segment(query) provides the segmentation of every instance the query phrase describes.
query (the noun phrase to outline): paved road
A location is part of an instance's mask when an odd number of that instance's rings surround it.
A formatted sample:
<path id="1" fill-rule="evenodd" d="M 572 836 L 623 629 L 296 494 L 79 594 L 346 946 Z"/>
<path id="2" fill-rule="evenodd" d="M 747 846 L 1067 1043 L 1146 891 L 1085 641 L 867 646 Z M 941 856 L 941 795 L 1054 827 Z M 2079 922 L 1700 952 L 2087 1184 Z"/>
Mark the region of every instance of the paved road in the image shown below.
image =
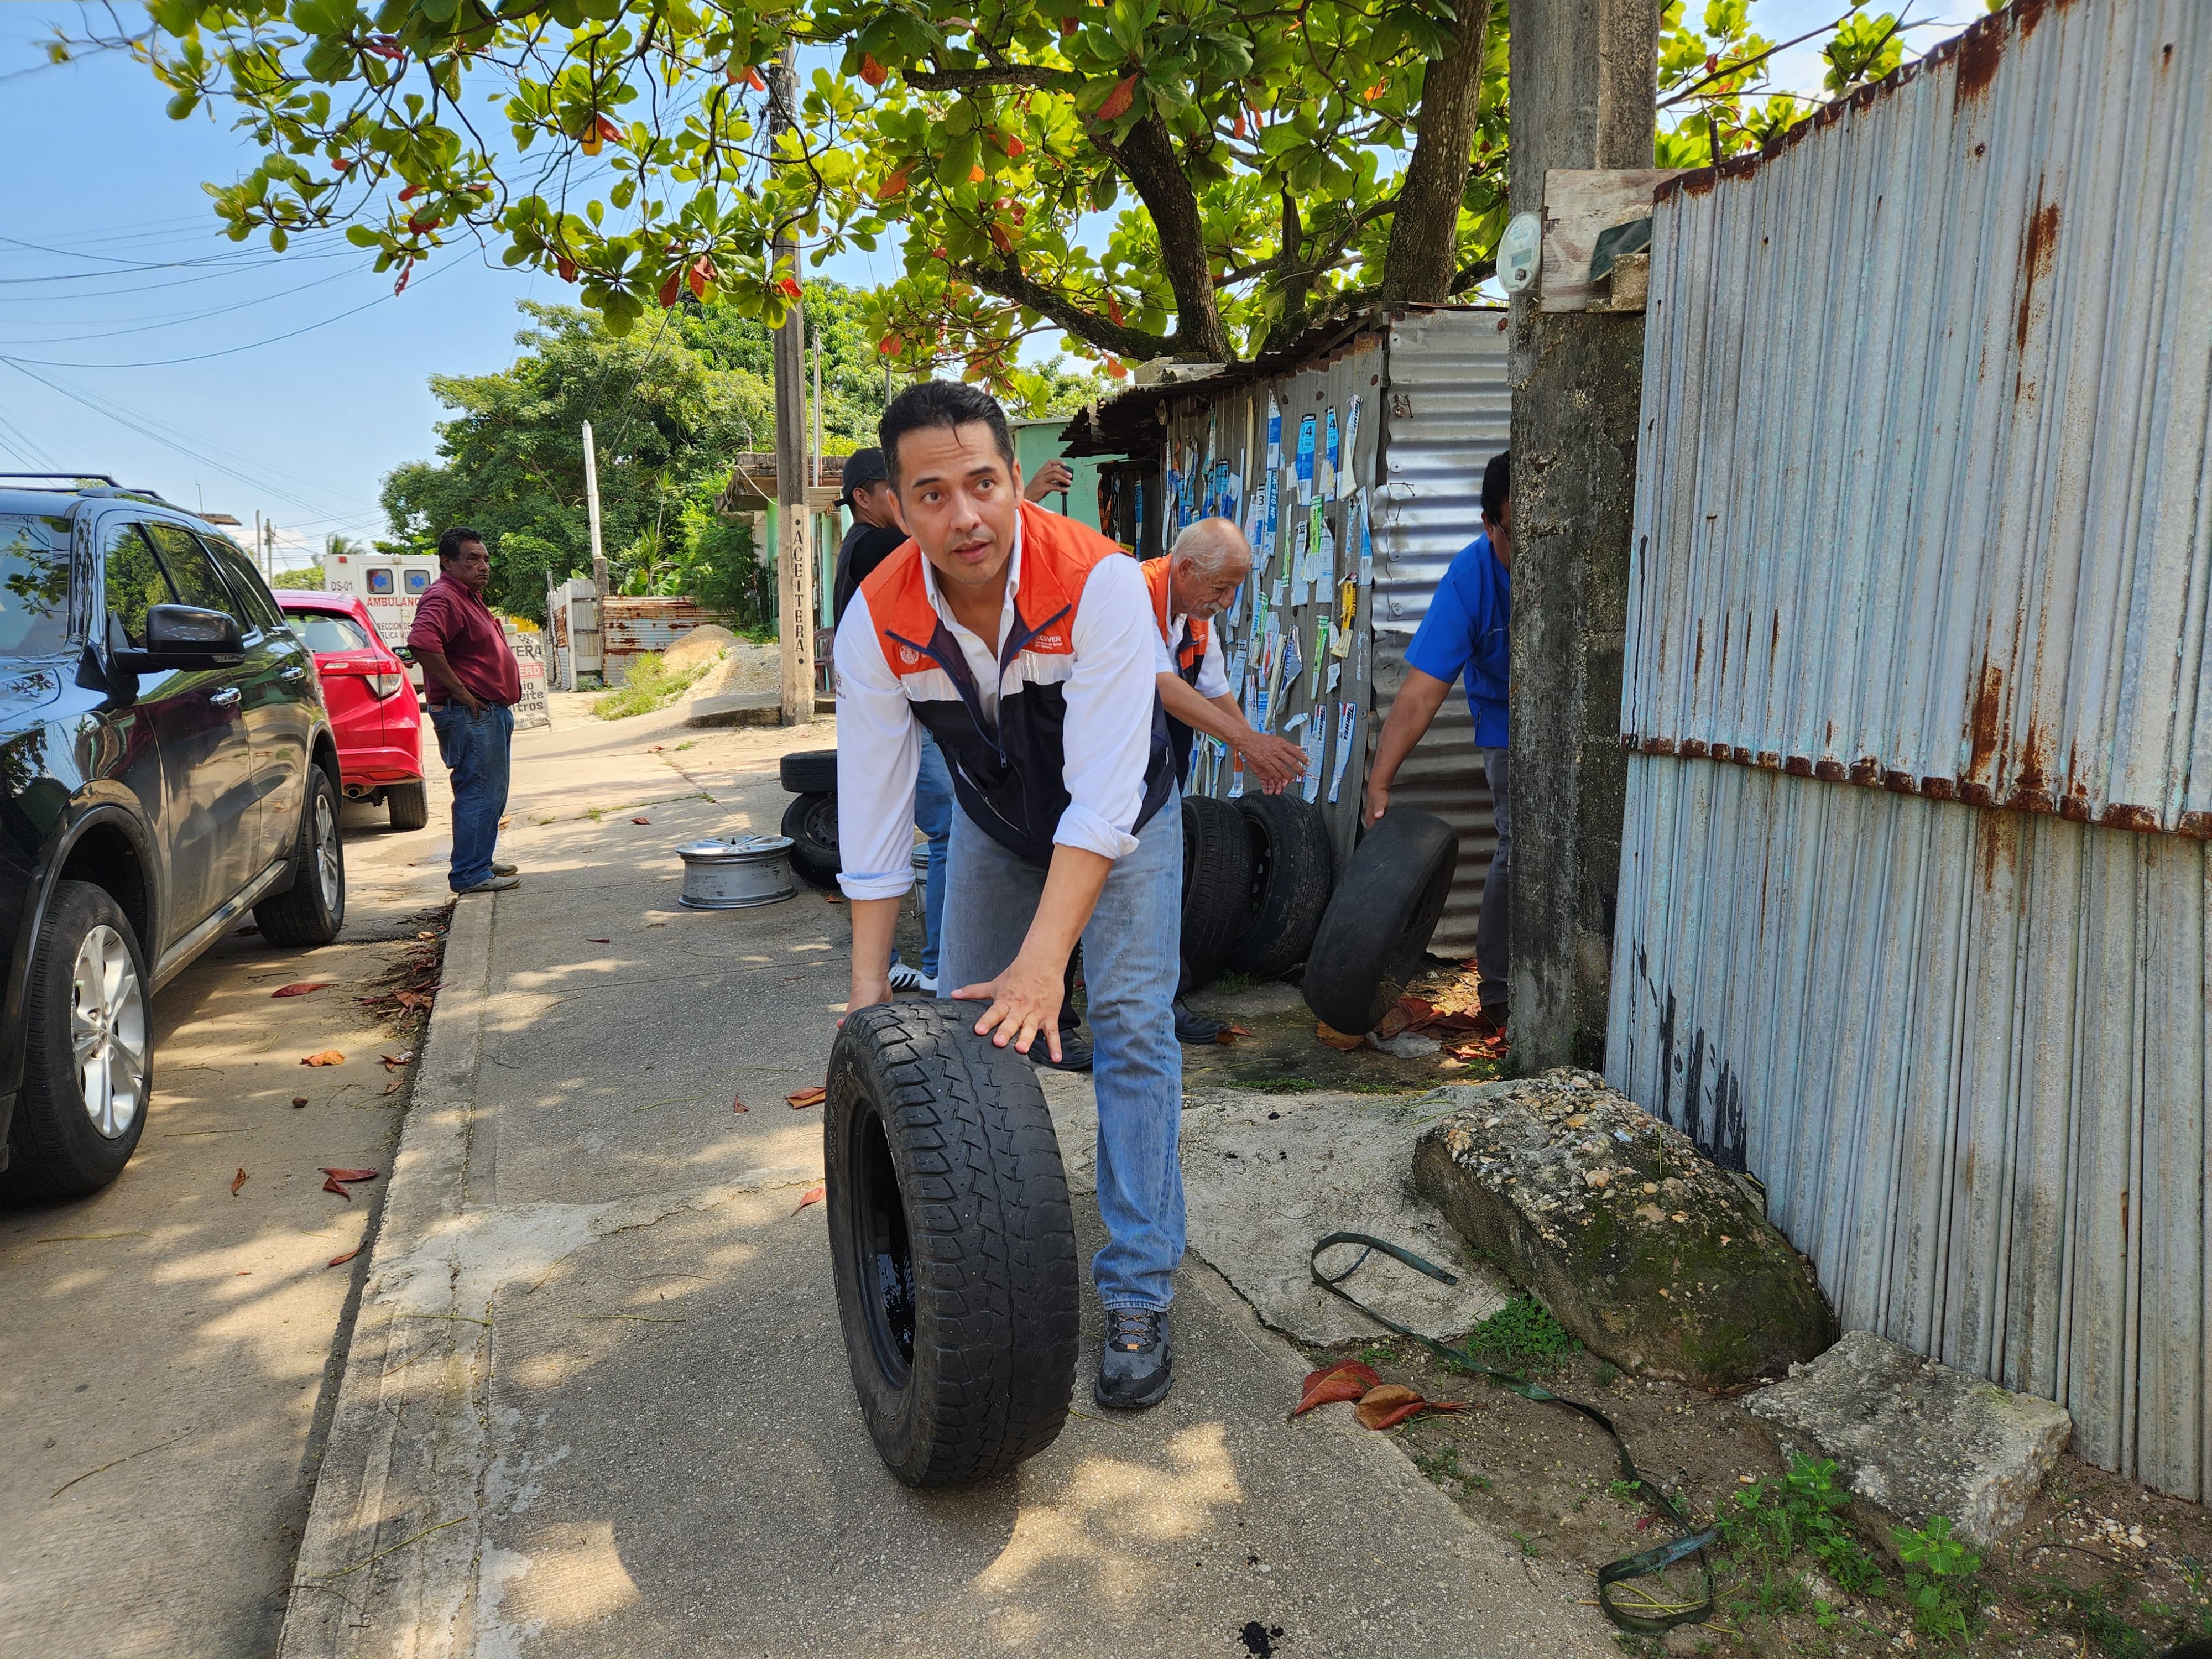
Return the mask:
<path id="1" fill-rule="evenodd" d="M 8 1454 L 0 1459 L 0 1656 L 264 1656 L 274 1649 L 313 1481 L 318 1407 L 334 1397 L 333 1345 L 367 1263 L 328 1266 L 362 1242 L 382 1183 L 349 1203 L 321 1191 L 320 1165 L 386 1168 L 409 1094 L 377 1058 L 406 1045 L 356 1000 L 399 966 L 445 900 L 443 799 L 428 829 L 395 836 L 382 809 L 346 808 L 349 916 L 339 941 L 318 951 L 276 950 L 253 934 L 225 938 L 155 1000 L 155 1087 L 141 1146 L 117 1183 L 88 1200 L 0 1212 L 0 1413 Z M 326 978 L 331 990 L 272 1000 L 276 985 Z M 348 1056 L 343 1066 L 303 1069 L 299 1057 L 333 1048 Z"/>
<path id="2" fill-rule="evenodd" d="M 830 1285 L 822 1208 L 798 1201 L 821 1171 L 820 1113 L 787 1108 L 785 1094 L 821 1079 L 845 986 L 846 912 L 816 895 L 742 913 L 682 910 L 678 842 L 778 822 L 777 754 L 830 740 L 828 730 L 690 734 L 663 716 L 606 728 L 561 728 L 519 750 L 512 846 L 530 872 L 520 890 L 457 908 L 441 996 L 346 1371 L 284 1637 L 287 1656 L 967 1653 L 1565 1655 L 1612 1650 L 1585 1586 L 1469 1523 L 1388 1441 L 1328 1416 L 1285 1422 L 1302 1364 L 1201 1261 L 1181 1275 L 1178 1388 L 1168 1405 L 1135 1419 L 1107 1420 L 1085 1398 L 1059 1443 L 1009 1478 L 968 1491 L 916 1494 L 887 1477 L 859 1423 Z M 1088 1112 L 1086 1087 L 1054 1079 L 1056 1110 Z M 1098 1243 L 1095 1205 L 1079 1206 L 1088 1250 Z"/>

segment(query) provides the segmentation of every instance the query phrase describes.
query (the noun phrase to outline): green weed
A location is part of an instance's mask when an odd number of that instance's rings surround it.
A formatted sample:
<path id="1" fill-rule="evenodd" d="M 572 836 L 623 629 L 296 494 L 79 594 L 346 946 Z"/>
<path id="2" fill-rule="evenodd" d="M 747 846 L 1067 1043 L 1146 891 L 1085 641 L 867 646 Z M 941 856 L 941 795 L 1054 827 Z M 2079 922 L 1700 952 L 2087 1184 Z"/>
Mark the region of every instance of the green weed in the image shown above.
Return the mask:
<path id="1" fill-rule="evenodd" d="M 1531 1296 L 1524 1294 L 1512 1299 L 1471 1333 L 1467 1345 L 1470 1352 L 1509 1364 L 1554 1359 L 1579 1351 L 1582 1345 Z"/>
<path id="2" fill-rule="evenodd" d="M 2086 1650 L 2093 1650 L 2108 1659 L 2146 1659 L 2164 1645 L 2130 1620 L 2128 1603 L 2135 1588 L 2126 1578 L 2116 1577 L 2089 1587 L 2076 1587 L 2054 1577 L 2039 1575 L 2022 1586 L 2020 1597 L 2033 1610 L 2044 1629 L 2059 1631 L 2081 1639 Z"/>
<path id="3" fill-rule="evenodd" d="M 1853 1534 L 1844 1517 L 1851 1496 L 1836 1485 L 1837 1463 L 1794 1454 L 1781 1481 L 1761 1480 L 1743 1487 L 1721 1505 L 1714 1522 L 1720 1538 L 1717 1572 L 1741 1575 L 1750 1603 L 1768 1614 L 1800 1611 L 1804 1604 L 1804 1589 L 1795 1561 L 1802 1553 L 1833 1582 L 1851 1594 L 1879 1594 L 1882 1582 L 1875 1561 Z"/>
<path id="4" fill-rule="evenodd" d="M 1980 1602 L 1976 1581 L 1980 1559 L 1953 1535 L 1953 1524 L 1947 1517 L 1936 1516 L 1920 1529 L 1893 1528 L 1893 1536 L 1905 1567 L 1904 1601 L 1920 1634 L 1948 1643 L 1964 1643 Z"/>
<path id="5" fill-rule="evenodd" d="M 666 669 L 659 653 L 645 653 L 636 659 L 628 672 L 626 684 L 597 697 L 591 707 L 593 715 L 603 720 L 617 720 L 652 712 L 677 700 L 688 688 L 703 676 L 712 664 L 703 663 L 692 669 L 672 672 Z"/>
<path id="6" fill-rule="evenodd" d="M 1224 995 L 1237 995 L 1248 989 L 1255 982 L 1252 976 L 1235 970 L 1224 970 L 1217 976 L 1209 988 L 1214 994 Z"/>

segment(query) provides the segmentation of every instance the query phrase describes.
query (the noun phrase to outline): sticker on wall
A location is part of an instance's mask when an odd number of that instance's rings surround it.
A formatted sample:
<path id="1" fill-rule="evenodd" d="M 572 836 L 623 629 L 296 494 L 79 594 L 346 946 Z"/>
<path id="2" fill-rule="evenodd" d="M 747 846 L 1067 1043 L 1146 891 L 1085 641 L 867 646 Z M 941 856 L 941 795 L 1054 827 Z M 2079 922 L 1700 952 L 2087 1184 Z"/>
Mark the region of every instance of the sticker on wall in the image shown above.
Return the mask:
<path id="1" fill-rule="evenodd" d="M 1371 586 L 1373 579 L 1373 556 L 1368 494 L 1363 489 L 1357 503 L 1358 562 L 1358 585 L 1363 588 Z"/>
<path id="2" fill-rule="evenodd" d="M 1267 400 L 1266 444 L 1267 471 L 1271 476 L 1279 471 L 1281 465 L 1281 412 L 1276 399 L 1271 394 Z"/>
<path id="3" fill-rule="evenodd" d="M 1337 499 L 1340 464 L 1340 432 L 1336 410 L 1332 406 L 1326 412 L 1325 467 L 1322 474 L 1322 493 L 1326 500 Z"/>
<path id="4" fill-rule="evenodd" d="M 1334 804 L 1339 800 L 1341 784 L 1353 746 L 1358 730 L 1358 712 L 1352 702 L 1346 702 L 1339 705 L 1336 755 L 1332 769 L 1328 797 L 1329 803 Z"/>
<path id="5" fill-rule="evenodd" d="M 1358 475 L 1357 440 L 1363 407 L 1363 397 L 1355 393 L 1351 399 L 1346 417 L 1340 478 L 1340 489 L 1344 489 L 1344 478 L 1347 476 L 1356 480 Z"/>
<path id="6" fill-rule="evenodd" d="M 1329 641 L 1332 617 L 1325 609 L 1316 619 L 1314 653 L 1309 694 L 1310 701 L 1320 696 L 1322 673 L 1329 654 Z"/>
<path id="7" fill-rule="evenodd" d="M 1358 589 L 1355 580 L 1346 579 L 1340 584 L 1340 613 L 1336 635 L 1332 646 L 1333 654 L 1340 660 L 1349 654 L 1357 609 Z"/>
<path id="8" fill-rule="evenodd" d="M 1303 744 L 1308 758 L 1308 765 L 1302 781 L 1303 799 L 1310 805 L 1317 799 L 1322 780 L 1322 776 L 1329 733 L 1326 714 L 1316 710 L 1317 718 L 1311 721 L 1303 736 Z"/>
<path id="9" fill-rule="evenodd" d="M 1311 499 L 1315 477 L 1316 417 L 1310 414 L 1301 417 L 1296 455 L 1296 467 L 1299 501 L 1302 506 Z"/>

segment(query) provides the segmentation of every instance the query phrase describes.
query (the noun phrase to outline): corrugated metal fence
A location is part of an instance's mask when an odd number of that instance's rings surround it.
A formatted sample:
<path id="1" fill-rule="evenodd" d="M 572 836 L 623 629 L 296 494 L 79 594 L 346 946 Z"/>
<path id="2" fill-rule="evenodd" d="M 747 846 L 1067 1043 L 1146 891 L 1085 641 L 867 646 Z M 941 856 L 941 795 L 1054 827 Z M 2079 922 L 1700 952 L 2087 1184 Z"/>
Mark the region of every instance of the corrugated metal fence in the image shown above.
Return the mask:
<path id="1" fill-rule="evenodd" d="M 2081 1455 L 2170 1492 L 2212 1499 L 2205 1180 L 2211 1121 L 2212 662 L 2204 649 L 2212 581 L 2212 9 L 2185 0 L 2105 3 L 2014 6 L 1750 161 L 1667 185 L 1656 210 L 1623 733 L 1632 750 L 1607 1070 L 1618 1086 L 1769 1185 L 1773 1218 L 1813 1259 L 1844 1320 L 2070 1407 Z"/>

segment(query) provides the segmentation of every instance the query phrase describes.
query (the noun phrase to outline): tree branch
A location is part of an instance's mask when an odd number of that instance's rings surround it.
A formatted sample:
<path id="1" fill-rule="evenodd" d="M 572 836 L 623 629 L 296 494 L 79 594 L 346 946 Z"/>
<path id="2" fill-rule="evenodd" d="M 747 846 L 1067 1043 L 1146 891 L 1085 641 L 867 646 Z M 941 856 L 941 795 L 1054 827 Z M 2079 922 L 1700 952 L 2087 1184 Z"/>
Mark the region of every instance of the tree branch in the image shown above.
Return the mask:
<path id="1" fill-rule="evenodd" d="M 1236 360 L 1214 291 L 1205 231 L 1196 194 L 1177 155 L 1173 134 L 1157 111 L 1148 111 L 1132 128 L 1118 149 L 1101 134 L 1094 133 L 1093 143 L 1115 161 L 1144 203 L 1158 234 L 1163 267 L 1176 300 L 1178 323 L 1175 340 L 1181 349 L 1209 362 L 1227 362 Z"/>
<path id="2" fill-rule="evenodd" d="M 1084 308 L 1065 292 L 1036 282 L 1011 260 L 1001 265 L 989 265 L 963 261 L 954 269 L 978 288 L 1042 315 L 1068 334 L 1121 357 L 1139 362 L 1175 350 L 1181 335 L 1164 337 L 1112 322 Z"/>
<path id="3" fill-rule="evenodd" d="M 1007 65 L 937 70 L 908 67 L 898 71 L 908 82 L 919 89 L 935 92 L 957 91 L 998 87 L 1024 87 L 1073 92 L 1083 86 L 1085 78 L 1075 71 L 1042 66 L 1011 64 Z"/>

